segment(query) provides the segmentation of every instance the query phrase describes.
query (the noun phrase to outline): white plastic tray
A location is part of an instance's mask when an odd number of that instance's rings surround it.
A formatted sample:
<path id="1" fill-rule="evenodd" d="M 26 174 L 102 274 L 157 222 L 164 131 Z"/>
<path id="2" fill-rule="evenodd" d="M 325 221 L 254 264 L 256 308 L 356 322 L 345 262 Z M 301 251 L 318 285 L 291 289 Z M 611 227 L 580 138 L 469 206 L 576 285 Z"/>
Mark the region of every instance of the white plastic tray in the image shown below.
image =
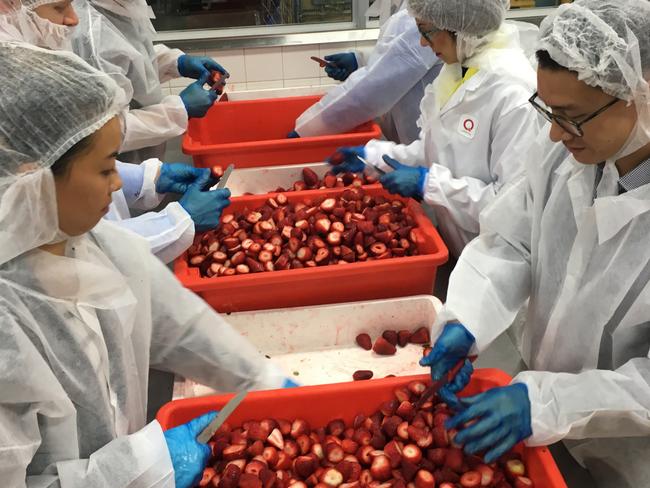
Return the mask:
<path id="1" fill-rule="evenodd" d="M 227 184 L 232 196 L 240 196 L 246 193 L 259 194 L 263 194 L 274 191 L 276 188 L 281 187 L 288 189 L 292 187 L 294 182 L 302 179 L 302 169 L 307 167 L 312 169 L 321 179 L 329 169 L 330 165 L 324 162 L 308 163 L 297 165 L 284 165 L 254 168 L 237 169 L 233 170 Z"/>
<path id="2" fill-rule="evenodd" d="M 355 339 L 358 333 L 367 332 L 374 341 L 386 329 L 408 329 L 412 331 L 423 326 L 428 327 L 432 325 L 441 306 L 441 302 L 433 296 L 419 295 L 417 296 L 329 305 L 250 312 L 233 313 L 226 319 L 265 354 L 278 364 L 299 384 L 310 385 L 352 381 L 352 372 L 362 369 L 372 370 L 375 378 L 382 378 L 390 374 L 401 375 L 419 374 L 425 370 L 417 364 L 422 356 L 422 346 L 409 344 L 404 348 L 398 347 L 395 356 L 379 356 L 356 345 Z M 215 393 L 213 389 L 178 378 L 174 388 L 174 398 L 201 396 Z"/>

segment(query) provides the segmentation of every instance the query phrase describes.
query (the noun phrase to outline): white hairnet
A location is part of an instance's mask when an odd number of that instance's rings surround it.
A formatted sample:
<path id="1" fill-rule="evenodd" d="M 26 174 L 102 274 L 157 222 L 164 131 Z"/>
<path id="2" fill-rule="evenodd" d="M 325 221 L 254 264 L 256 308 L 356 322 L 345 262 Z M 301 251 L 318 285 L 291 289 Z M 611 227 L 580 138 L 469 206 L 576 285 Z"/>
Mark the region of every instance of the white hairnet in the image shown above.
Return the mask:
<path id="1" fill-rule="evenodd" d="M 635 151 L 650 141 L 650 87 L 648 83 L 650 76 L 650 2 L 634 0 L 577 0 L 572 4 L 563 5 L 545 19 L 540 26 L 540 36 L 539 49 L 546 50 L 554 61 L 578 74 L 579 79 L 591 86 L 599 87 L 606 93 L 636 105 L 638 116 L 637 127 L 628 142 L 617 157 L 622 157 Z"/>
<path id="2" fill-rule="evenodd" d="M 49 168 L 75 144 L 104 126 L 118 111 L 115 102 L 117 87 L 109 77 L 95 70 L 71 53 L 54 52 L 16 43 L 0 42 L 0 264 L 36 247 L 61 239 L 58 224 L 53 176 Z"/>
<path id="3" fill-rule="evenodd" d="M 93 5 L 114 13 L 121 16 L 138 20 L 151 19 L 152 11 L 146 2 L 146 0 L 86 0 Z"/>
<path id="4" fill-rule="evenodd" d="M 57 50 L 71 50 L 71 37 L 74 30 L 74 26 L 59 25 L 41 17 L 32 9 L 49 2 L 35 2 L 12 0 L 0 0 L 0 40 L 10 40 L 26 42 L 35 46 Z"/>
<path id="5" fill-rule="evenodd" d="M 30 9 L 34 9 L 40 6 L 55 3 L 61 0 L 22 0 L 22 4 L 27 8 Z"/>
<path id="6" fill-rule="evenodd" d="M 411 15 L 420 20 L 431 23 L 435 27 L 439 29 L 457 33 L 462 33 L 477 36 L 481 36 L 498 29 L 505 18 L 505 13 L 509 6 L 510 0 L 408 0 L 408 8 Z"/>
<path id="7" fill-rule="evenodd" d="M 505 14 L 509 6 L 510 0 L 408 0 L 408 7 L 410 14 L 419 20 L 430 23 L 438 29 L 456 33 L 456 41 L 457 57 L 461 63 L 473 56 L 484 46 L 491 42 L 489 36 L 499 30 L 505 18 Z"/>

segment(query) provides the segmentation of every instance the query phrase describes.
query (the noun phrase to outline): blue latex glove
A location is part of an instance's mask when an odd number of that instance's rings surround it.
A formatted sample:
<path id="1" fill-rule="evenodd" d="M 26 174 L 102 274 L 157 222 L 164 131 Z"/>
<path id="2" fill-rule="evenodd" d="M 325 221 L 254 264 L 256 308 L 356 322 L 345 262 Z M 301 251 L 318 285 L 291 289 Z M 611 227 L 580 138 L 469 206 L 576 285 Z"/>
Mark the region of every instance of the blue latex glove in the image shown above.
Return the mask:
<path id="1" fill-rule="evenodd" d="M 421 359 L 419 364 L 422 366 L 430 366 L 432 380 L 437 381 L 443 378 L 452 370 L 459 360 L 467 358 L 469 352 L 475 341 L 473 335 L 461 324 L 457 322 L 452 322 L 445 325 L 442 332 L 436 341 L 430 353 L 425 357 Z"/>
<path id="2" fill-rule="evenodd" d="M 289 134 L 288 132 L 287 138 L 300 138 L 300 135 L 294 130 L 292 130 Z"/>
<path id="3" fill-rule="evenodd" d="M 227 189 L 221 189 L 210 191 L 202 191 L 210 180 L 210 174 L 208 173 L 199 177 L 188 189 L 178 203 L 188 212 L 194 222 L 196 230 L 200 232 L 212 229 L 218 226 L 221 216 L 222 211 L 230 204 L 230 191 Z"/>
<path id="4" fill-rule="evenodd" d="M 458 432 L 454 441 L 464 446 L 465 452 L 472 454 L 480 451 L 487 450 L 484 458 L 486 463 L 494 462 L 519 442 L 532 435 L 531 418 L 531 407 L 528 395 L 528 390 L 525 384 L 516 383 L 505 387 L 497 387 L 480 394 L 460 400 L 465 410 L 451 418 L 444 424 L 447 429 L 462 427 L 465 423 L 475 420 L 476 422 Z"/>
<path id="5" fill-rule="evenodd" d="M 203 77 L 187 86 L 180 94 L 180 97 L 187 111 L 189 117 L 199 118 L 204 116 L 218 98 L 219 94 L 213 90 L 207 90 L 203 88 L 207 81 L 209 74 Z"/>
<path id="6" fill-rule="evenodd" d="M 455 411 L 460 411 L 464 409 L 456 394 L 464 389 L 468 385 L 474 370 L 472 363 L 469 359 L 466 359 L 463 366 L 453 379 L 450 382 L 439 389 L 438 394 L 441 399 Z"/>
<path id="7" fill-rule="evenodd" d="M 184 194 L 188 189 L 190 185 L 200 178 L 205 178 L 205 175 L 211 176 L 209 168 L 196 168 L 190 165 L 179 163 L 163 163 L 160 172 L 156 185 L 156 193 L 173 193 Z"/>
<path id="8" fill-rule="evenodd" d="M 365 146 L 352 146 L 350 147 L 342 147 L 337 149 L 337 150 L 328 160 L 331 165 L 334 158 L 343 159 L 342 163 L 333 166 L 332 173 L 337 174 L 343 172 L 352 172 L 354 173 L 363 172 L 366 164 L 358 158 L 365 158 Z"/>
<path id="9" fill-rule="evenodd" d="M 229 76 L 228 72 L 218 63 L 212 58 L 205 56 L 200 57 L 184 54 L 179 57 L 177 63 L 178 70 L 181 76 L 196 79 L 200 79 L 205 76 L 206 80 L 210 76 L 212 71 L 219 71 L 224 75 Z"/>
<path id="10" fill-rule="evenodd" d="M 354 53 L 347 52 L 345 53 L 339 53 L 325 56 L 324 59 L 334 64 L 334 66 L 330 65 L 325 67 L 325 71 L 329 77 L 339 81 L 345 81 L 350 75 L 352 73 L 358 69 L 358 64 Z"/>
<path id="11" fill-rule="evenodd" d="M 423 189 L 429 170 L 420 166 L 414 167 L 409 167 L 384 154 L 383 159 L 385 163 L 395 170 L 381 176 L 380 179 L 381 184 L 392 194 L 397 194 L 406 197 L 411 197 L 421 199 L 423 195 Z"/>
<path id="12" fill-rule="evenodd" d="M 293 388 L 301 386 L 292 380 L 293 379 L 288 378 L 286 378 L 282 386 L 282 388 Z"/>
<path id="13" fill-rule="evenodd" d="M 211 454 L 210 446 L 198 442 L 196 438 L 216 416 L 218 412 L 210 412 L 194 419 L 187 423 L 165 431 L 164 434 L 174 470 L 176 488 L 190 488 L 197 485 L 201 479 L 203 471 Z"/>

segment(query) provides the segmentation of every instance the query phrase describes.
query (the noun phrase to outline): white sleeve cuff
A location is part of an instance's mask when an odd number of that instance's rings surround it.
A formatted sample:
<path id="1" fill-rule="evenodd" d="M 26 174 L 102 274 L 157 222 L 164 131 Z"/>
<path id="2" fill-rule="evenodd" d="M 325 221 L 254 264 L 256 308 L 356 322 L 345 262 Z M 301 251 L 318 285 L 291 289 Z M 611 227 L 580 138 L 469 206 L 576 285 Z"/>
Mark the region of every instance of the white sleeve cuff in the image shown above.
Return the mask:
<path id="1" fill-rule="evenodd" d="M 164 195 L 157 193 L 155 188 L 159 172 L 162 166 L 162 162 L 156 158 L 152 158 L 141 163 L 144 168 L 144 179 L 140 197 L 138 200 L 138 207 L 146 210 L 154 208 L 162 202 Z"/>

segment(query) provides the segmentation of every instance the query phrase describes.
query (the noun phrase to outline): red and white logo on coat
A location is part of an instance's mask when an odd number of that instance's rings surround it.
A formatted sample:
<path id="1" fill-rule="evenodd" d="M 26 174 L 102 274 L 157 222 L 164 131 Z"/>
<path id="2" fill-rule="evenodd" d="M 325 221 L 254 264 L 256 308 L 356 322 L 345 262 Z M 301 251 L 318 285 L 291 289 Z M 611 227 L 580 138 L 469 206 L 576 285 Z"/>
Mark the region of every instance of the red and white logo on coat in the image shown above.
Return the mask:
<path id="1" fill-rule="evenodd" d="M 473 139 L 476 133 L 477 129 L 477 122 L 475 118 L 470 115 L 466 114 L 461 116 L 458 128 L 458 132 L 468 138 Z"/>

